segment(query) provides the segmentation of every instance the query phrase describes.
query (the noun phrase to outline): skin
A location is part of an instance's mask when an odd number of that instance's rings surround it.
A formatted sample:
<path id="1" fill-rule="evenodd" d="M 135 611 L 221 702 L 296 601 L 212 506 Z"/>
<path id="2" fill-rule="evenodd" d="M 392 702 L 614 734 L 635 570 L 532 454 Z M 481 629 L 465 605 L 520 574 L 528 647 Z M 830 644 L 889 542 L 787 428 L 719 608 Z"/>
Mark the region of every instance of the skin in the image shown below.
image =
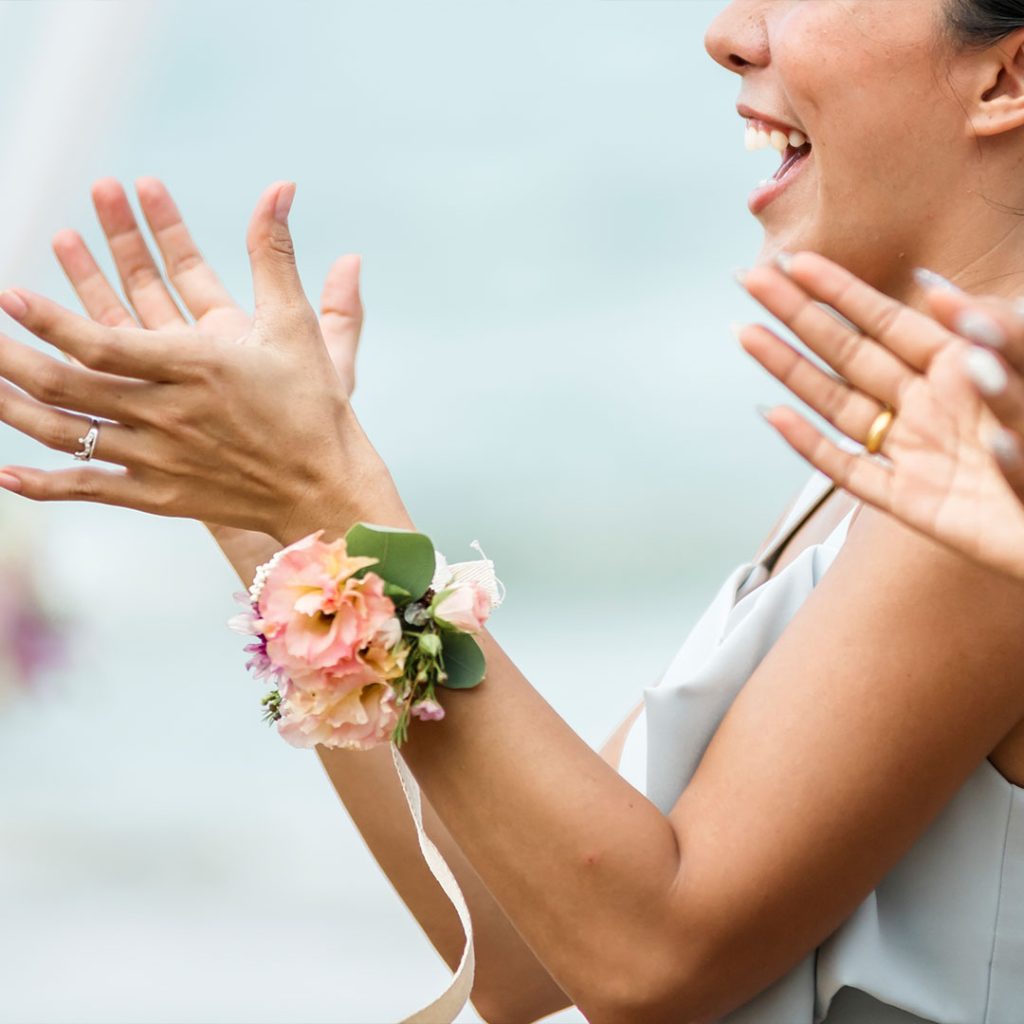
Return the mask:
<path id="1" fill-rule="evenodd" d="M 875 418 L 887 404 L 896 414 L 880 448 L 886 462 L 838 447 L 795 411 L 784 408 L 769 411 L 768 420 L 794 449 L 850 493 L 984 565 L 1024 583 L 1024 378 L 1024 314 L 1013 302 L 942 288 L 928 289 L 932 320 L 884 296 L 812 253 L 795 255 L 788 270 L 794 285 L 845 314 L 860 330 L 850 330 L 811 312 L 799 325 L 791 316 L 786 323 L 841 379 L 823 372 L 767 328 L 752 325 L 742 333 L 745 349 L 795 394 L 852 440 L 865 439 Z M 996 368 L 996 387 L 975 369 L 979 355 Z M 984 317 L 981 330 L 962 317 Z M 954 327 L 986 343 L 974 345 Z"/>
<path id="2" fill-rule="evenodd" d="M 856 909 L 1024 715 L 1018 668 L 1024 649 L 1024 603 L 1020 587 L 871 510 L 864 510 L 831 568 L 741 690 L 676 804 L 664 814 L 622 778 L 555 713 L 485 630 L 481 635 L 488 678 L 474 690 L 445 693 L 445 720 L 412 731 L 403 753 L 441 823 L 538 964 L 533 975 L 524 955 L 513 960 L 526 995 L 481 989 L 476 1003 L 488 1020 L 532 1020 L 572 1001 L 594 1022 L 708 1022 L 740 1006 L 798 963 Z M 357 518 L 409 528 L 409 512 L 349 405 L 326 374 L 330 360 L 316 315 L 303 296 L 286 221 L 291 186 L 275 184 L 260 199 L 248 236 L 257 305 L 254 321 L 241 337 L 98 326 L 30 293 L 0 296 L 0 305 L 82 366 L 34 363 L 11 341 L 0 343 L 0 374 L 31 394 L 36 406 L 7 400 L 3 417 L 31 435 L 43 418 L 72 451 L 85 420 L 42 403 L 86 413 L 114 413 L 131 431 L 103 428 L 97 457 L 128 464 L 128 475 L 107 481 L 96 466 L 49 474 L 10 467 L 26 498 L 100 500 L 267 533 L 282 545 L 320 527 L 339 535 Z M 807 3 L 774 0 L 731 4 L 707 34 L 711 55 L 740 74 L 749 103 L 784 120 L 797 114 L 818 150 L 812 174 L 762 212 L 765 252 L 814 247 L 842 259 L 901 299 L 902 260 L 929 252 L 938 271 L 962 257 L 966 272 L 1008 274 L 1016 243 L 1012 219 L 975 199 L 930 206 L 931 219 L 885 197 L 913 169 L 950 161 L 933 184 L 955 183 L 958 197 L 977 181 L 972 124 L 992 129 L 991 172 L 1010 180 L 1018 155 L 998 138 L 1024 119 L 1019 95 L 992 113 L 992 84 L 1013 58 L 998 49 L 950 57 L 961 117 L 940 109 L 933 63 L 913 58 L 908 39 L 934 43 L 935 7 L 920 0 Z M 833 146 L 853 160 L 885 113 L 935 103 L 936 117 L 899 140 L 910 152 L 868 165 L 829 156 Z M 747 274 L 747 289 L 772 312 L 793 303 L 792 282 L 766 265 Z M 281 393 L 302 397 L 275 422 L 275 451 L 316 454 L 268 465 L 261 412 Z M 917 72 L 903 68 L 894 89 L 895 57 L 902 52 Z M 553 982 L 565 996 L 540 1007 Z M 834 61 L 820 61 L 821 45 L 835 45 Z M 487 957 L 518 948 L 496 940 Z M 846 134 L 829 128 L 832 107 Z"/>

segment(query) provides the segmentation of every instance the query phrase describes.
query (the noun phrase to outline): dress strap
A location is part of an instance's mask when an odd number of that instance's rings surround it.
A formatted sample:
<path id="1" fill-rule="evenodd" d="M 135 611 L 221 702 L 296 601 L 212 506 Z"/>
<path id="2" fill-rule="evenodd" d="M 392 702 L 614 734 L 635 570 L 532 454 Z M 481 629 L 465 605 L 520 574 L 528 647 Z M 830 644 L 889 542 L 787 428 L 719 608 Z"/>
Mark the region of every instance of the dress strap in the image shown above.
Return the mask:
<path id="1" fill-rule="evenodd" d="M 826 477 L 816 475 L 802 491 L 790 512 L 784 519 L 776 533 L 767 544 L 759 558 L 751 564 L 750 570 L 737 589 L 735 596 L 736 601 L 746 596 L 767 580 L 786 547 L 796 534 L 822 506 L 836 490 L 836 485 Z M 811 484 L 820 479 L 820 485 L 816 490 L 811 488 Z M 809 503 L 803 504 L 809 491 L 811 496 Z"/>

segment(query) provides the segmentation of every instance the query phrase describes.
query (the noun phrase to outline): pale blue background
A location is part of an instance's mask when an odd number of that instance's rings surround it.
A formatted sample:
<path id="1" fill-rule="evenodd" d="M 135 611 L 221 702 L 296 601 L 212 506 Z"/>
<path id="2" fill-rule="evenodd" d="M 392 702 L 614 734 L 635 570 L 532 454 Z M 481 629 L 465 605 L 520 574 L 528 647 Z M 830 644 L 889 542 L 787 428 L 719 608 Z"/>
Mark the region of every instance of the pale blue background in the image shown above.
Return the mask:
<path id="1" fill-rule="evenodd" d="M 595 747 L 657 678 L 725 571 L 751 553 L 806 472 L 753 411 L 780 392 L 741 352 L 727 325 L 758 314 L 730 274 L 757 256 L 761 230 L 745 208 L 745 193 L 778 162 L 775 153 L 746 153 L 734 106 L 739 82 L 705 56 L 701 35 L 720 3 L 580 0 L 289 2 L 271 3 L 7 4 L 0 6 L 0 125 L 5 132 L 0 210 L 9 226 L 3 252 L 10 280 L 73 301 L 47 250 L 53 231 L 75 225 L 99 246 L 87 193 L 95 177 L 157 175 L 166 179 L 207 255 L 239 296 L 249 294 L 243 229 L 262 186 L 284 176 L 299 182 L 293 221 L 304 279 L 315 296 L 334 256 L 361 251 L 368 316 L 355 406 L 419 523 L 453 559 L 473 557 L 467 543 L 479 538 L 509 589 L 492 629 L 547 698 Z M 237 584 L 199 526 L 88 506 L 28 506 L 3 495 L 2 511 L 22 510 L 48 545 L 39 566 L 50 597 L 80 619 L 75 664 L 0 719 L 0 1019 L 11 1021 L 393 1021 L 437 994 L 449 974 L 370 857 L 311 755 L 289 749 L 259 722 L 259 687 L 242 673 L 239 639 L 225 629 Z M 53 466 L 69 462 L 2 429 L 0 459 Z M 97 38 L 67 25 L 69 17 L 107 19 Z M 60 22 L 69 41 L 60 60 L 45 50 Z M 92 74 L 105 101 L 97 106 L 76 83 Z M 36 113 L 32 99 L 51 87 L 56 106 Z"/>

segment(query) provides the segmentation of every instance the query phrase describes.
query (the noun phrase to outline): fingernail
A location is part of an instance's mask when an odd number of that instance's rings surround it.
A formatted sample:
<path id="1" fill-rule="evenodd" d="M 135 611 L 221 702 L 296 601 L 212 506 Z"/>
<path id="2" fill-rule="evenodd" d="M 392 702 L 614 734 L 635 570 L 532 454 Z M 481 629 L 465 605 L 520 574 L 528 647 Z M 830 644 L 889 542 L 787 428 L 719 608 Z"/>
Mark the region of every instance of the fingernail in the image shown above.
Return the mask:
<path id="1" fill-rule="evenodd" d="M 998 463 L 1009 468 L 1018 465 L 1021 460 L 1021 449 L 1019 435 L 1012 431 L 1004 428 L 997 428 L 987 438 L 987 445 Z"/>
<path id="2" fill-rule="evenodd" d="M 763 404 L 759 404 L 754 407 L 761 418 L 769 422 L 769 414 L 773 411 L 773 407 Z"/>
<path id="3" fill-rule="evenodd" d="M 732 333 L 738 338 L 745 325 L 745 324 L 738 322 L 732 322 L 729 326 Z"/>
<path id="4" fill-rule="evenodd" d="M 979 344 L 994 348 L 1000 348 L 1005 342 L 1004 333 L 1000 325 L 988 315 L 977 310 L 970 309 L 959 312 L 954 321 L 954 329 L 964 337 Z"/>
<path id="5" fill-rule="evenodd" d="M 19 479 L 9 474 L 0 472 L 0 488 L 17 493 L 21 491 L 21 483 Z"/>
<path id="6" fill-rule="evenodd" d="M 276 201 L 275 208 L 275 217 L 278 222 L 283 224 L 287 223 L 290 210 L 294 199 L 296 188 L 295 183 L 288 183 L 279 190 Z"/>
<path id="7" fill-rule="evenodd" d="M 1007 386 L 1008 380 L 1006 372 L 995 355 L 986 349 L 980 348 L 972 348 L 964 357 L 964 365 L 969 376 L 982 394 L 988 396 L 994 396 L 1003 392 Z"/>
<path id="8" fill-rule="evenodd" d="M 21 320 L 28 312 L 28 308 L 23 298 L 14 291 L 8 290 L 0 293 L 0 305 L 8 315 L 17 320 Z"/>
<path id="9" fill-rule="evenodd" d="M 784 250 L 777 253 L 774 258 L 774 261 L 783 272 L 789 274 L 794 254 Z"/>
<path id="10" fill-rule="evenodd" d="M 952 293 L 962 293 L 962 289 L 946 278 L 931 270 L 921 267 L 915 267 L 912 272 L 915 281 L 922 289 L 936 289 Z"/>
<path id="11" fill-rule="evenodd" d="M 1024 320 L 1024 298 L 1018 298 L 1013 303 L 1013 307 L 1016 314 Z"/>
<path id="12" fill-rule="evenodd" d="M 748 268 L 739 267 L 741 268 L 734 268 L 732 272 L 734 278 L 742 285 L 744 282 L 748 272 Z"/>

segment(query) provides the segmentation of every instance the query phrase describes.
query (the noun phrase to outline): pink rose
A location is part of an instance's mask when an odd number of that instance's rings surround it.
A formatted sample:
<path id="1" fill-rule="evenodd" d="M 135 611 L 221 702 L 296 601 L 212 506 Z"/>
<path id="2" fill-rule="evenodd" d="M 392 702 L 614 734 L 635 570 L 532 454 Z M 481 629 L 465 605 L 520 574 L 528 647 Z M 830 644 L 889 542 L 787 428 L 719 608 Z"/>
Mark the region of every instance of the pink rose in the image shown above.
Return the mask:
<path id="1" fill-rule="evenodd" d="M 287 742 L 296 747 L 311 748 L 319 744 L 326 747 L 366 750 L 389 740 L 399 717 L 394 705 L 395 692 L 387 683 L 373 682 L 361 688 L 337 692 L 326 686 L 316 693 L 293 690 L 282 703 L 278 731 Z"/>
<path id="2" fill-rule="evenodd" d="M 444 624 L 467 633 L 477 632 L 488 618 L 491 610 L 491 600 L 487 592 L 475 583 L 465 582 L 441 592 L 432 603 L 431 610 L 434 619 Z"/>
<path id="3" fill-rule="evenodd" d="M 394 628 L 388 621 L 394 618 L 394 604 L 384 593 L 384 581 L 372 572 L 359 579 L 353 574 L 375 563 L 377 559 L 348 556 L 343 539 L 328 544 L 319 540 L 319 535 L 313 535 L 290 547 L 268 574 L 258 600 L 259 628 L 267 638 L 268 657 L 296 680 L 322 669 L 340 677 L 359 673 L 362 668 L 356 653 L 368 646 L 383 629 L 389 639 L 394 636 Z"/>

